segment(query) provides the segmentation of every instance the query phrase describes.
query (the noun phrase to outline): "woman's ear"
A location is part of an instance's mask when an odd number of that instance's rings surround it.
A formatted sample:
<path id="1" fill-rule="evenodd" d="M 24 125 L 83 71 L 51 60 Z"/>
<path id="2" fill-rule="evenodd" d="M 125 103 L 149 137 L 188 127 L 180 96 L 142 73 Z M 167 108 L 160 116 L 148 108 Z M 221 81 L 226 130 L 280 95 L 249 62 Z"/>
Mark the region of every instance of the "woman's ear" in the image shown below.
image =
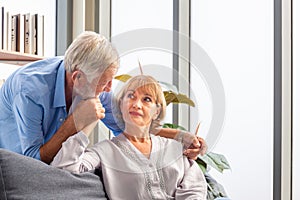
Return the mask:
<path id="1" fill-rule="evenodd" d="M 118 104 L 120 112 L 122 113 L 123 103 L 122 99 L 119 100 L 119 106 Z"/>
<path id="2" fill-rule="evenodd" d="M 161 110 L 161 106 L 162 105 L 158 104 L 156 106 L 156 111 L 154 115 L 153 116 L 153 120 L 159 119 L 157 118 L 159 117 Z"/>

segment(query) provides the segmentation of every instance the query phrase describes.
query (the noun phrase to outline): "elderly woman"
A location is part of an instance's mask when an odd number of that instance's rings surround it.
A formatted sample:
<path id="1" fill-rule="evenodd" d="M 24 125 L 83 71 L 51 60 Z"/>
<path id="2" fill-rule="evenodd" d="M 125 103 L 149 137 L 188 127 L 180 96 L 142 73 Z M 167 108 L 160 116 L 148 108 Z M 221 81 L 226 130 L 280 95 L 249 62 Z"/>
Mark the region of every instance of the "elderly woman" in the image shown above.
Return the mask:
<path id="1" fill-rule="evenodd" d="M 163 93 L 157 81 L 150 76 L 140 75 L 130 79 L 117 95 L 115 107 L 118 111 L 116 115 L 124 126 L 123 133 L 112 139 L 103 141 L 96 144 L 90 148 L 87 147 L 89 143 L 88 138 L 88 130 L 83 130 L 71 137 L 63 144 L 61 149 L 51 164 L 57 167 L 74 172 L 82 172 L 98 168 L 102 171 L 104 185 L 107 195 L 111 199 L 206 199 L 207 187 L 203 173 L 194 161 L 189 159 L 182 154 L 183 149 L 182 144 L 173 140 L 150 134 L 152 130 L 156 129 L 165 114 L 166 105 Z"/>

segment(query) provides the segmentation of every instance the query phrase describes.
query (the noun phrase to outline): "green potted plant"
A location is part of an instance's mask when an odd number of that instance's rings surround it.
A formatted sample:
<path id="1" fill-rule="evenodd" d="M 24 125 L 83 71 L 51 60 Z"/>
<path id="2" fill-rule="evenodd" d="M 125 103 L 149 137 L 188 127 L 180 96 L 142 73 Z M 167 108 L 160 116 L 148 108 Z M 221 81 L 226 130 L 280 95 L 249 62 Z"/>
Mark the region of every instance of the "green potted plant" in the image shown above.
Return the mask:
<path id="1" fill-rule="evenodd" d="M 211 152 L 207 152 L 204 156 L 199 155 L 196 161 L 203 172 L 206 178 L 206 180 L 208 184 L 208 192 L 207 199 L 212 200 L 221 197 L 227 197 L 226 193 L 222 185 L 220 184 L 214 179 L 209 175 L 208 171 L 209 167 L 211 167 L 215 169 L 221 173 L 224 171 L 222 170 L 230 169 L 230 166 L 227 160 L 224 155 L 219 154 Z M 183 103 L 193 107 L 195 106 L 194 102 L 184 94 L 176 93 L 171 90 L 167 90 L 169 91 L 164 91 L 164 95 L 168 106 L 171 103 Z M 169 128 L 173 128 L 178 129 L 185 130 L 185 128 L 179 125 L 169 123 L 165 123 L 162 127 Z M 161 82 L 165 87 L 169 85 L 168 84 L 163 82 Z"/>

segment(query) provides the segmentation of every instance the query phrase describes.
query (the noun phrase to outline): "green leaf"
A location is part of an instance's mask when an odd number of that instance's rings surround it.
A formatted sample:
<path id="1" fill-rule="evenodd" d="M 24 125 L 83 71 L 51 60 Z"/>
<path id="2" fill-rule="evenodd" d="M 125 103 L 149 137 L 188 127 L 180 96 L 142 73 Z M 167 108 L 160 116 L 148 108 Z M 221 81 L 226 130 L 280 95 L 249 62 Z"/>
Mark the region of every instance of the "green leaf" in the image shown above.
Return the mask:
<path id="1" fill-rule="evenodd" d="M 168 123 L 164 123 L 163 126 L 163 128 L 170 128 L 174 129 L 187 130 L 185 128 L 179 125 L 175 124 Z"/>
<path id="2" fill-rule="evenodd" d="M 207 165 L 203 160 L 198 157 L 196 160 L 195 160 L 198 165 L 204 174 L 206 173 L 207 169 Z"/>
<path id="3" fill-rule="evenodd" d="M 213 200 L 218 197 L 227 197 L 227 195 L 223 186 L 214 179 L 210 174 L 206 173 L 204 173 L 207 184 L 207 200 Z"/>
<path id="4" fill-rule="evenodd" d="M 123 74 L 121 75 L 115 76 L 114 78 L 123 82 L 126 82 L 129 78 L 130 80 L 131 76 L 127 74 Z"/>
<path id="5" fill-rule="evenodd" d="M 210 152 L 202 156 L 197 156 L 201 159 L 208 165 L 212 167 L 218 171 L 222 173 L 224 169 L 230 169 L 230 166 L 227 160 L 224 155 L 218 154 L 211 152 Z"/>
<path id="6" fill-rule="evenodd" d="M 166 100 L 167 105 L 169 105 L 171 103 L 184 103 L 189 105 L 190 106 L 194 107 L 195 105 L 193 101 L 185 95 L 183 94 L 177 94 L 172 91 L 164 91 L 164 95 Z"/>

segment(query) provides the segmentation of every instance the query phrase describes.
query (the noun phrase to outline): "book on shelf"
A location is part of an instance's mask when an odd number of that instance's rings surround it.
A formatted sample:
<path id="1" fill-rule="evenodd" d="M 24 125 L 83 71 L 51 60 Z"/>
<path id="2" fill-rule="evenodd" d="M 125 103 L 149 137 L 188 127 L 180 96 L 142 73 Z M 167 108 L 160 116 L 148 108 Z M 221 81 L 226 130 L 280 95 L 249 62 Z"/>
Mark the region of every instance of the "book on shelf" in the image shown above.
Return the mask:
<path id="1" fill-rule="evenodd" d="M 44 55 L 44 17 L 43 15 L 35 14 L 37 19 L 37 25 L 36 23 L 37 31 L 37 55 L 42 56 Z"/>
<path id="2" fill-rule="evenodd" d="M 7 41 L 8 41 L 9 37 L 8 38 L 8 34 L 10 34 L 10 30 L 7 30 L 11 27 L 10 22 L 12 20 L 8 19 L 10 18 L 10 16 L 9 12 L 5 12 L 5 8 L 3 7 L 1 7 L 1 47 L 0 49 L 4 50 L 8 50 L 8 46 L 10 47 Z"/>
<path id="3" fill-rule="evenodd" d="M 12 51 L 16 51 L 19 52 L 24 53 L 24 21 L 21 14 L 14 14 L 16 15 L 12 15 L 12 29 L 11 36 L 12 40 L 11 49 Z"/>
<path id="4" fill-rule="evenodd" d="M 31 18 L 30 13 L 28 13 L 23 15 L 24 21 L 24 53 L 28 53 L 31 54 L 32 52 L 32 46 L 31 48 L 32 40 L 32 33 L 31 28 L 32 30 L 31 26 L 32 22 L 31 24 Z"/>
<path id="5" fill-rule="evenodd" d="M 9 50 L 13 51 L 17 51 L 17 35 L 16 37 L 17 33 L 17 15 L 11 15 L 11 49 Z"/>
<path id="6" fill-rule="evenodd" d="M 24 19 L 22 15 L 21 14 L 17 14 L 16 16 L 17 20 L 16 31 L 16 51 L 21 52 L 19 53 L 24 53 Z"/>
<path id="7" fill-rule="evenodd" d="M 37 55 L 37 15 L 31 15 L 31 41 L 32 42 L 31 45 L 32 50 L 31 51 L 32 54 Z"/>
<path id="8" fill-rule="evenodd" d="M 20 46 L 19 51 L 20 53 L 24 53 L 25 41 L 24 42 L 25 38 L 25 23 L 24 19 L 25 20 L 23 15 L 21 14 L 20 13 L 19 18 L 20 28 L 18 33 L 19 35 L 18 34 L 19 38 L 18 36 L 19 46 Z"/>
<path id="9" fill-rule="evenodd" d="M 31 16 L 33 17 L 32 18 L 31 24 L 32 30 L 31 28 L 32 34 L 32 54 L 42 56 L 44 55 L 44 17 L 43 15 L 35 14 Z"/>
<path id="10" fill-rule="evenodd" d="M 8 12 L 10 11 L 6 12 L 6 31 L 5 29 L 6 37 L 6 50 L 10 51 L 12 50 L 11 45 L 11 31 L 12 33 L 11 22 L 12 20 L 10 12 Z"/>

